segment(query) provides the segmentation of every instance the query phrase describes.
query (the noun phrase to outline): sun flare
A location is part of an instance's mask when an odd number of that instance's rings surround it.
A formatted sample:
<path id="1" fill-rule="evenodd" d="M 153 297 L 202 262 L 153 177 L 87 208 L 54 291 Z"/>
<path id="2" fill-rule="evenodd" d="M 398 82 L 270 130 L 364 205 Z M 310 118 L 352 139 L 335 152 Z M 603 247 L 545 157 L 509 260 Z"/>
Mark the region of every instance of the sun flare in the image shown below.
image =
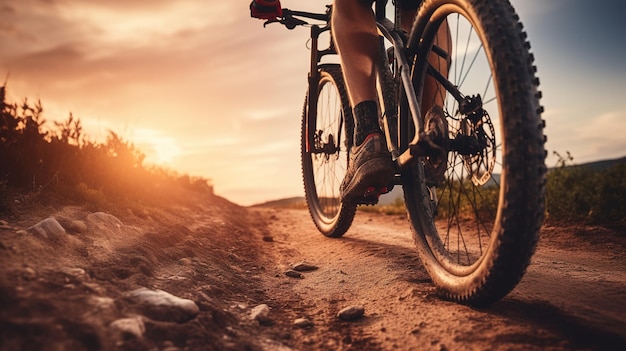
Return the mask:
<path id="1" fill-rule="evenodd" d="M 174 137 L 166 135 L 160 131 L 149 129 L 139 129 L 134 131 L 134 139 L 138 147 L 146 156 L 146 162 L 161 165 L 171 164 L 174 160 L 174 159 L 182 154 L 182 150 Z"/>

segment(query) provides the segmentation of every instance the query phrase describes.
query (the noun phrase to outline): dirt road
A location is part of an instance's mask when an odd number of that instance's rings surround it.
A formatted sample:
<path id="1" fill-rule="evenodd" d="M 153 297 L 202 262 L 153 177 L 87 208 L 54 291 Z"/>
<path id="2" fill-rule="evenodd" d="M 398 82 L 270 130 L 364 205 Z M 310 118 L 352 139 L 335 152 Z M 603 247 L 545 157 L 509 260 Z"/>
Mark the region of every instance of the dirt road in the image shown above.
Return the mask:
<path id="1" fill-rule="evenodd" d="M 317 232 L 305 210 L 238 207 L 219 197 L 202 200 L 190 197 L 187 202 L 162 208 L 111 211 L 116 216 L 79 207 L 58 207 L 1 219 L 0 232 L 0 350 L 455 350 L 626 350 L 626 239 L 623 232 L 599 228 L 545 227 L 537 253 L 524 280 L 508 297 L 486 309 L 474 309 L 441 299 L 416 256 L 406 217 L 359 212 L 350 231 L 341 239 L 327 239 Z M 182 312 L 164 305 L 147 305 L 134 299 L 141 290 L 172 294 L 164 300 L 181 299 L 188 308 Z M 66 232 L 44 237 L 30 226 L 49 216 L 57 219 Z M 364 317 L 351 322 L 337 319 L 337 312 L 351 306 L 364 306 Z M 294 264 L 307 262 L 318 268 L 293 278 L 285 274 Z M 251 312 L 265 303 L 270 313 L 262 319 L 253 319 Z M 311 324 L 306 327 L 293 325 L 296 319 Z"/>
<path id="2" fill-rule="evenodd" d="M 269 219 L 269 231 L 275 236 L 274 256 L 282 270 L 299 261 L 314 262 L 320 269 L 306 275 L 303 279 L 280 285 L 281 278 L 266 282 L 271 296 L 278 296 L 293 306 L 302 305 L 303 312 L 316 323 L 314 332 L 301 332 L 303 344 L 315 345 L 314 349 L 338 349 L 347 345 L 346 339 L 359 344 L 354 349 L 408 350 L 515 349 L 523 350 L 564 349 L 623 349 L 626 338 L 626 264 L 623 247 L 606 240 L 608 232 L 569 232 L 560 228 L 546 227 L 538 251 L 526 276 L 515 290 L 503 300 L 487 309 L 477 310 L 440 299 L 415 254 L 407 220 L 404 216 L 389 216 L 359 212 L 352 227 L 343 239 L 328 239 L 315 231 L 306 211 L 285 211 L 257 210 L 256 215 Z M 365 319 L 351 324 L 336 322 L 334 316 L 339 309 L 352 305 L 365 306 Z M 595 243 L 586 239 L 596 235 Z"/>

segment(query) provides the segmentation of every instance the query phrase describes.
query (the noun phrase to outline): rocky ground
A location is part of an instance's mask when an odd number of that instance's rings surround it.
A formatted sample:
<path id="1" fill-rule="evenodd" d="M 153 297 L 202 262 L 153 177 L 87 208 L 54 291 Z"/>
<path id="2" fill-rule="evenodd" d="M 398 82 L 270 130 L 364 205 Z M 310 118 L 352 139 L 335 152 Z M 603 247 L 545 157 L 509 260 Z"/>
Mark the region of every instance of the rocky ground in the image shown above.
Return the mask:
<path id="1" fill-rule="evenodd" d="M 359 212 L 353 226 L 343 239 L 329 239 L 316 232 L 306 210 L 239 207 L 219 197 L 193 197 L 175 205 L 102 211 L 76 206 L 40 208 L 7 216 L 0 223 L 0 350 L 444 350 L 482 349 L 525 350 L 626 349 L 626 236 L 622 229 L 545 226 L 534 262 L 518 287 L 508 297 L 486 309 L 474 309 L 441 299 L 416 256 L 405 217 Z"/>

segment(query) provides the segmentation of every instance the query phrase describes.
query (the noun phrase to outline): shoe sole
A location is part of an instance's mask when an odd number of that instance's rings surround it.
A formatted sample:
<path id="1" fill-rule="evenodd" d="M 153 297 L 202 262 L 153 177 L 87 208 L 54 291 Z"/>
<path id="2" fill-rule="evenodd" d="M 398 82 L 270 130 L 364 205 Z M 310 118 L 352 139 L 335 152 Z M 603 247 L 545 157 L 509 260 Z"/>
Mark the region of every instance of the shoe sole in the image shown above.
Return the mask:
<path id="1" fill-rule="evenodd" d="M 359 167 L 351 181 L 341 193 L 341 200 L 344 201 L 357 199 L 364 196 L 368 188 L 373 187 L 377 189 L 377 190 L 388 186 L 393 182 L 394 176 L 393 165 L 390 159 L 382 158 L 375 158 L 367 161 Z"/>

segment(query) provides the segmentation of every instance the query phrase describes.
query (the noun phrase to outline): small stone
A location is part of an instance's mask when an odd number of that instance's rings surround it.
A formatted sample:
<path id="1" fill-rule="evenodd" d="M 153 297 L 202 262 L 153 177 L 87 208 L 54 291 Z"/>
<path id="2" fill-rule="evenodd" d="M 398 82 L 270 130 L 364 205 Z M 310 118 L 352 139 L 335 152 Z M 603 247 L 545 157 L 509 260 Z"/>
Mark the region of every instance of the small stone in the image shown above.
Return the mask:
<path id="1" fill-rule="evenodd" d="M 37 274 L 35 270 L 34 269 L 30 267 L 26 267 L 22 272 L 22 277 L 27 280 L 32 280 L 36 278 Z"/>
<path id="2" fill-rule="evenodd" d="M 115 300 L 109 297 L 91 296 L 88 301 L 88 303 L 92 306 L 94 310 L 100 313 L 114 311 L 115 307 Z"/>
<path id="3" fill-rule="evenodd" d="M 145 325 L 143 319 L 140 317 L 134 317 L 130 318 L 125 318 L 114 321 L 110 324 L 111 328 L 123 334 L 124 335 L 133 336 L 137 338 L 141 338 L 145 332 Z"/>
<path id="4" fill-rule="evenodd" d="M 15 229 L 9 225 L 6 221 L 1 221 L 0 219 L 0 229 L 11 230 Z"/>
<path id="5" fill-rule="evenodd" d="M 60 271 L 67 275 L 76 279 L 80 279 L 86 277 L 86 273 L 84 269 L 80 268 L 64 268 Z"/>
<path id="6" fill-rule="evenodd" d="M 285 275 L 289 277 L 302 279 L 303 278 L 304 278 L 303 274 L 294 270 L 289 270 L 285 272 Z"/>
<path id="7" fill-rule="evenodd" d="M 38 234 L 44 238 L 55 238 L 60 237 L 66 234 L 65 230 L 55 218 L 51 217 L 43 220 L 28 229 L 30 231 L 34 233 Z"/>
<path id="8" fill-rule="evenodd" d="M 318 269 L 318 266 L 306 262 L 302 262 L 295 265 L 294 265 L 292 269 L 299 272 L 304 272 L 313 271 Z"/>
<path id="9" fill-rule="evenodd" d="M 262 304 L 252 308 L 252 309 L 250 313 L 250 318 L 257 321 L 262 324 L 268 324 L 272 321 L 271 320 L 269 316 L 270 310 L 269 306 L 266 304 Z"/>
<path id="10" fill-rule="evenodd" d="M 78 233 L 82 233 L 86 232 L 88 228 L 85 222 L 81 220 L 72 220 L 68 225 L 66 229 L 71 232 Z"/>
<path id="11" fill-rule="evenodd" d="M 198 306 L 191 300 L 180 298 L 161 290 L 151 290 L 144 288 L 139 288 L 125 294 L 125 297 L 139 305 L 138 307 L 142 313 L 152 319 L 163 321 L 185 322 L 195 317 L 200 311 Z"/>
<path id="12" fill-rule="evenodd" d="M 351 306 L 343 309 L 338 312 L 337 317 L 342 320 L 347 321 L 351 321 L 359 319 L 363 316 L 365 311 L 363 306 Z"/>
<path id="13" fill-rule="evenodd" d="M 83 286 L 88 289 L 97 294 L 102 294 L 104 293 L 104 289 L 99 285 L 96 283 L 94 283 L 82 281 L 82 286 Z"/>
<path id="14" fill-rule="evenodd" d="M 301 328 L 308 328 L 313 326 L 313 323 L 309 320 L 305 318 L 299 318 L 294 321 L 294 325 Z"/>
<path id="15" fill-rule="evenodd" d="M 274 240 L 272 236 L 271 236 L 265 235 L 267 236 L 263 236 L 262 240 L 266 242 L 273 242 Z"/>
<path id="16" fill-rule="evenodd" d="M 192 264 L 192 260 L 189 258 L 181 258 L 178 262 L 179 265 L 190 265 Z"/>

